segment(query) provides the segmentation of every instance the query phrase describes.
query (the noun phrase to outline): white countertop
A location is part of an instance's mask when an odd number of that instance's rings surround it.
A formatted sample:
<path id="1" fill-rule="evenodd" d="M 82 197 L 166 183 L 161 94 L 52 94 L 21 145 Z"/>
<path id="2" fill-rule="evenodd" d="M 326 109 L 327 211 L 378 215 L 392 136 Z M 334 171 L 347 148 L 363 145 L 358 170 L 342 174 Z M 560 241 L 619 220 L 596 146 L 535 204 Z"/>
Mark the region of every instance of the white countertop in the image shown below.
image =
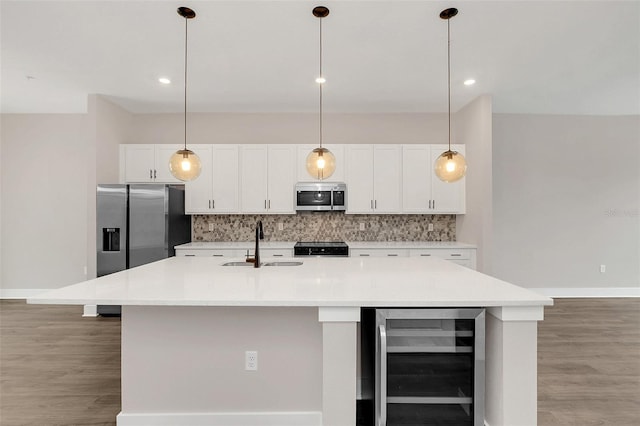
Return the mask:
<path id="1" fill-rule="evenodd" d="M 51 304 L 97 304 L 179 306 L 360 306 L 412 307 L 481 306 L 529 306 L 552 305 L 552 299 L 442 259 L 418 257 L 394 258 L 301 258 L 289 259 L 304 262 L 302 266 L 286 266 L 254 268 L 250 266 L 220 266 L 226 262 L 245 259 L 223 259 L 208 257 L 174 257 L 44 293 L 28 299 L 28 303 Z"/>
<path id="2" fill-rule="evenodd" d="M 476 249 L 475 245 L 459 242 L 416 241 L 365 242 L 361 241 L 357 242 L 347 241 L 347 245 L 351 248 L 382 249 L 392 249 L 447 248 L 466 248 Z M 193 242 L 175 246 L 177 250 L 184 249 L 200 249 L 204 250 L 209 249 L 252 249 L 255 245 L 255 241 L 233 242 L 224 242 Z M 260 247 L 266 249 L 292 249 L 296 242 L 260 241 Z"/>

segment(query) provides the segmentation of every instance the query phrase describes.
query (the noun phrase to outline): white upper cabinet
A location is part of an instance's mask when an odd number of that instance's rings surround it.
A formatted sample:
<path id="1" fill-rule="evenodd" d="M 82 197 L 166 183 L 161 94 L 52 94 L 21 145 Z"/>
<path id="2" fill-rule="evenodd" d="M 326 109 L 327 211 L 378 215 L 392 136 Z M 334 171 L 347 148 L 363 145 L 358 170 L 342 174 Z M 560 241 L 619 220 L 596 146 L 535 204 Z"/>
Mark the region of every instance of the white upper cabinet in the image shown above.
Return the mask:
<path id="1" fill-rule="evenodd" d="M 448 148 L 446 144 L 430 145 L 366 144 L 330 145 L 326 147 L 336 156 L 336 172 L 326 181 L 347 183 L 347 214 L 465 214 L 465 178 L 453 183 L 442 182 L 434 175 L 433 166 L 438 156 Z M 294 195 L 295 182 L 317 182 L 306 172 L 306 156 L 317 146 L 310 144 L 214 144 L 187 146 L 199 156 L 202 163 L 201 175 L 194 181 L 186 182 L 185 203 L 187 214 L 231 214 L 236 213 L 295 214 Z M 168 166 L 170 156 L 183 146 L 176 145 L 124 144 L 120 146 L 120 180 L 124 183 L 182 183 L 170 174 Z M 452 145 L 452 149 L 465 154 L 465 145 Z"/>
<path id="2" fill-rule="evenodd" d="M 296 180 L 295 166 L 296 156 L 296 149 L 295 145 L 277 144 L 279 145 L 268 145 L 268 173 L 267 177 L 268 187 L 268 213 L 282 213 L 291 214 L 295 213 L 294 200 L 294 191 Z"/>
<path id="3" fill-rule="evenodd" d="M 448 149 L 448 145 L 444 144 L 436 145 L 403 145 L 402 188 L 402 209 L 404 213 L 451 214 L 465 214 L 465 178 L 453 183 L 446 183 L 437 178 L 434 172 L 434 164 L 439 155 Z M 452 145 L 452 149 L 464 155 L 465 151 L 464 145 Z"/>
<path id="4" fill-rule="evenodd" d="M 172 156 L 178 149 L 183 149 L 184 146 L 162 145 L 155 145 L 155 169 L 154 174 L 155 182 L 161 183 L 167 183 L 182 182 L 172 175 L 169 168 L 169 163 Z M 191 149 L 191 145 L 188 145 L 188 149 Z"/>
<path id="5" fill-rule="evenodd" d="M 345 145 L 347 196 L 347 213 L 401 213 L 402 145 L 356 145 Z"/>
<path id="6" fill-rule="evenodd" d="M 401 146 L 395 145 L 374 145 L 374 213 L 401 213 L 402 165 L 402 153 Z"/>
<path id="7" fill-rule="evenodd" d="M 296 177 L 295 169 L 296 145 L 277 144 L 263 145 L 254 144 L 241 145 L 240 162 L 240 187 L 241 201 L 240 209 L 241 213 L 272 213 L 291 214 L 295 213 L 293 202 Z"/>
<path id="8" fill-rule="evenodd" d="M 236 213 L 239 209 L 239 174 L 238 167 L 239 150 L 238 145 L 219 145 L 190 145 L 189 149 L 193 150 L 200 158 L 202 165 L 201 175 L 196 179 L 185 184 L 185 210 L 187 214 L 201 213 L 205 214 Z"/>
<path id="9" fill-rule="evenodd" d="M 182 147 L 177 145 L 126 144 L 120 145 L 120 156 L 121 162 L 120 167 L 121 181 L 124 183 L 178 183 L 181 182 L 170 174 L 169 167 L 169 160 L 172 154 Z"/>
<path id="10" fill-rule="evenodd" d="M 318 148 L 318 145 L 308 144 L 296 144 L 297 154 L 296 166 L 297 176 L 296 180 L 299 182 L 318 182 L 318 180 L 310 175 L 309 174 L 306 169 L 306 158 L 313 149 Z M 336 162 L 336 169 L 332 175 L 324 181 L 331 182 L 345 182 L 345 162 L 344 145 L 327 144 L 323 144 L 323 147 L 328 149 L 335 156 Z"/>
<path id="11" fill-rule="evenodd" d="M 431 182 L 432 176 L 435 178 L 431 164 L 431 150 L 430 145 L 403 145 L 403 179 L 402 202 L 404 213 L 430 213 L 431 201 Z"/>

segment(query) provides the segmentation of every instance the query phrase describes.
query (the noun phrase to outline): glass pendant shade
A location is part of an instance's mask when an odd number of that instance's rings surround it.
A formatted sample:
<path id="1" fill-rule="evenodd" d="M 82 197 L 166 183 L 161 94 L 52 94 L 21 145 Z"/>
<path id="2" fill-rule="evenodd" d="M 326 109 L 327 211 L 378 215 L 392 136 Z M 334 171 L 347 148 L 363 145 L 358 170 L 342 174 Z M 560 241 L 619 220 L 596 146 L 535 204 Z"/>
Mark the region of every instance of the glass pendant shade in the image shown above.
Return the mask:
<path id="1" fill-rule="evenodd" d="M 176 178 L 182 181 L 190 181 L 197 178 L 200 174 L 201 170 L 201 162 L 198 156 L 193 151 L 186 149 L 180 149 L 171 156 L 169 163 L 169 168 L 172 175 Z"/>
<path id="2" fill-rule="evenodd" d="M 441 180 L 448 183 L 456 182 L 465 176 L 467 167 L 466 161 L 463 155 L 455 151 L 447 150 L 440 155 L 437 159 L 434 166 L 436 176 Z"/>
<path id="3" fill-rule="evenodd" d="M 330 177 L 335 172 L 336 162 L 335 157 L 327 148 L 316 148 L 307 156 L 306 163 L 306 168 L 310 176 L 319 180 L 322 180 Z"/>

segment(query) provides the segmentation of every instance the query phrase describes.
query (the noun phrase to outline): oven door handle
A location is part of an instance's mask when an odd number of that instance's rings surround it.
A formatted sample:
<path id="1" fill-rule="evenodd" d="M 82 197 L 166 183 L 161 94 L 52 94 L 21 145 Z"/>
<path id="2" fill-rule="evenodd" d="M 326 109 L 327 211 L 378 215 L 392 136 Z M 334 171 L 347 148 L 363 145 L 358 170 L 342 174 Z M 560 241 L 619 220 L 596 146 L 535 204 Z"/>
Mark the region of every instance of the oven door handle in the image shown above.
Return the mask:
<path id="1" fill-rule="evenodd" d="M 387 341 L 387 337 L 385 325 L 379 325 L 378 329 L 379 337 L 379 356 L 376 358 L 380 361 L 377 370 L 376 390 L 379 409 L 377 422 L 377 426 L 386 426 L 387 420 Z"/>

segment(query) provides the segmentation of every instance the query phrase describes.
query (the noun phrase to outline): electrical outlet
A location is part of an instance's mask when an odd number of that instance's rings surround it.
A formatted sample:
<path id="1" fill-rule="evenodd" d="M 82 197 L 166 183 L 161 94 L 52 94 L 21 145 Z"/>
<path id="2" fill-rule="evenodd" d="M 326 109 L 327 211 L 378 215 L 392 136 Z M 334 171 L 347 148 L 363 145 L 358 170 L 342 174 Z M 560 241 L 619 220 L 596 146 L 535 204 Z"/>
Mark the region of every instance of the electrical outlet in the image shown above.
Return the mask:
<path id="1" fill-rule="evenodd" d="M 429 223 L 428 226 L 428 231 L 432 231 L 434 230 L 434 226 L 433 223 Z"/>
<path id="2" fill-rule="evenodd" d="M 365 223 L 359 223 L 359 229 L 360 231 L 364 231 L 365 229 Z"/>
<path id="3" fill-rule="evenodd" d="M 208 225 L 208 229 L 210 232 L 214 231 L 214 225 L 213 223 L 209 223 Z"/>
<path id="4" fill-rule="evenodd" d="M 245 370 L 250 371 L 257 371 L 258 369 L 258 352 L 256 351 L 246 351 L 245 354 Z"/>
<path id="5" fill-rule="evenodd" d="M 278 231 L 283 231 L 284 227 L 284 224 L 281 222 L 279 222 L 277 223 Z"/>
<path id="6" fill-rule="evenodd" d="M 600 273 L 605 273 L 606 271 L 606 265 L 600 265 Z"/>

